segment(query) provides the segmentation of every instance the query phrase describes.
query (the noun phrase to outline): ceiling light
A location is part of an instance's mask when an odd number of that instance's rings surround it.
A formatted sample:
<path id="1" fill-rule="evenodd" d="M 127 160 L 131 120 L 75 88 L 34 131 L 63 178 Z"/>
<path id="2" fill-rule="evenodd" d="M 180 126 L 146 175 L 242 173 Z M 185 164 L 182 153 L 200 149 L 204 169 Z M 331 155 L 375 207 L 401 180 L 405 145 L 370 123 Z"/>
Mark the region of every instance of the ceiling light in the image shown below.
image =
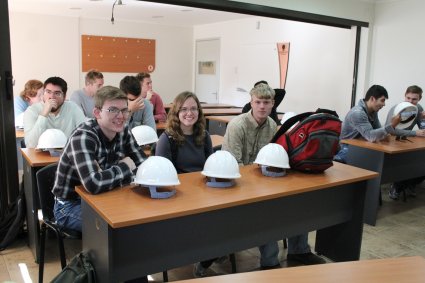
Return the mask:
<path id="1" fill-rule="evenodd" d="M 113 2 L 112 10 L 111 23 L 114 24 L 114 9 L 115 5 L 124 5 L 122 1 L 123 0 L 115 0 L 114 4 Z"/>

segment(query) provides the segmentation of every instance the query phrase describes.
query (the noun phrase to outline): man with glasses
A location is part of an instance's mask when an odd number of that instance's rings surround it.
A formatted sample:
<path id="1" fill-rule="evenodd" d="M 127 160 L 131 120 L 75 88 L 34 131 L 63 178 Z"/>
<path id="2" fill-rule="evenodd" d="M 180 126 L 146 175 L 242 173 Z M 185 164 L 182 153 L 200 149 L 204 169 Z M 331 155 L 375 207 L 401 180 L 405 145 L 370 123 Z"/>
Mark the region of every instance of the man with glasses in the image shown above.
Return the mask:
<path id="1" fill-rule="evenodd" d="M 44 83 L 44 91 L 41 102 L 36 103 L 32 105 L 25 111 L 24 118 L 24 135 L 26 147 L 35 148 L 37 145 L 39 137 L 46 129 L 58 129 L 65 133 L 68 138 L 73 130 L 86 119 L 82 111 L 75 103 L 65 100 L 67 89 L 67 85 L 66 81 L 59 77 L 49 77 Z"/>
<path id="2" fill-rule="evenodd" d="M 146 125 L 151 127 L 156 131 L 156 126 L 153 113 L 153 107 L 151 103 L 140 95 L 141 91 L 140 83 L 136 77 L 132 76 L 125 76 L 120 82 L 120 89 L 127 95 L 128 103 L 128 107 L 131 113 L 129 121 L 130 129 L 140 125 Z"/>
<path id="3" fill-rule="evenodd" d="M 97 91 L 94 97 L 95 107 L 92 114 L 96 119 L 91 119 L 79 126 L 71 135 L 64 149 L 59 161 L 53 193 L 56 197 L 54 212 L 55 218 L 58 224 L 66 228 L 78 231 L 82 231 L 81 201 L 74 187 L 81 184 L 89 193 L 96 194 L 106 192 L 130 183 L 133 176 L 133 172 L 144 160 L 142 151 L 128 128 L 127 121 L 130 114 L 128 107 L 127 97 L 124 92 L 115 87 L 106 86 Z"/>
<path id="4" fill-rule="evenodd" d="M 75 102 L 82 110 L 85 116 L 89 118 L 93 118 L 94 100 L 93 98 L 98 89 L 102 87 L 104 83 L 104 78 L 102 73 L 94 69 L 92 69 L 86 74 L 85 79 L 85 87 L 76 91 L 72 93 L 69 100 Z"/>
<path id="5" fill-rule="evenodd" d="M 273 137 L 277 130 L 277 123 L 269 116 L 274 105 L 274 101 L 275 91 L 264 83 L 259 83 L 250 91 L 251 99 L 251 110 L 238 116 L 232 120 L 227 127 L 223 142 L 222 149 L 232 153 L 240 165 L 245 165 L 252 164 L 261 148 L 268 144 Z M 304 234 L 288 238 L 288 251 L 287 260 L 308 265 L 326 263 L 322 258 L 312 253 L 308 241 L 308 232 Z M 273 241 L 265 244 L 259 247 L 261 255 L 260 264 L 262 270 L 278 268 L 281 266 L 278 258 L 279 250 L 277 242 Z"/>

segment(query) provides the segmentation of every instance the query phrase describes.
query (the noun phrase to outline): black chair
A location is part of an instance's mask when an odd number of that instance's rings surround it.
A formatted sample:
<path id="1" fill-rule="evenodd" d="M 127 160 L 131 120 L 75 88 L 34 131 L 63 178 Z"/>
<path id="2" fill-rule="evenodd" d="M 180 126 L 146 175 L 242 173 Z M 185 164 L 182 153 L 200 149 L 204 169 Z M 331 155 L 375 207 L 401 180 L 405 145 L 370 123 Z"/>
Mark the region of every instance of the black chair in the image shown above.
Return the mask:
<path id="1" fill-rule="evenodd" d="M 49 227 L 55 234 L 57 238 L 62 270 L 66 265 L 66 260 L 63 239 L 66 238 L 81 238 L 81 232 L 77 231 L 64 229 L 58 226 L 55 221 L 53 212 L 55 200 L 52 191 L 54 184 L 57 167 L 57 164 L 51 164 L 37 171 L 36 175 L 39 199 L 43 217 L 41 220 L 40 250 L 39 269 L 39 283 L 43 283 L 44 264 L 46 231 Z"/>

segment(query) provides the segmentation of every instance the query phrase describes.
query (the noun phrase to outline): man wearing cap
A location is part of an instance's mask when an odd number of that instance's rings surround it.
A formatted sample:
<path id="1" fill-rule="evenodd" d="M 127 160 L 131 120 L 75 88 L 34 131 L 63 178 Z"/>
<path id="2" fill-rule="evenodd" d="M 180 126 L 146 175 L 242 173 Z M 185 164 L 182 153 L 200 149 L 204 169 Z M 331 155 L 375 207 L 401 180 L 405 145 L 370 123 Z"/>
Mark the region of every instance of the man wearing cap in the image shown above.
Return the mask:
<path id="1" fill-rule="evenodd" d="M 47 129 L 60 129 L 68 138 L 76 127 L 86 120 L 86 118 L 80 108 L 74 103 L 66 100 L 67 85 L 66 81 L 59 77 L 49 77 L 44 83 L 44 91 L 41 102 L 36 103 L 27 108 L 24 114 L 24 127 L 25 143 L 28 148 L 36 148 L 40 135 Z"/>
<path id="2" fill-rule="evenodd" d="M 414 85 L 407 87 L 405 94 L 405 102 L 408 102 L 416 106 L 418 110 L 414 123 L 412 123 L 404 129 L 395 129 L 395 135 L 400 136 L 412 136 L 425 137 L 425 113 L 422 106 L 418 102 L 421 100 L 423 91 L 419 86 Z M 407 196 L 416 197 L 415 186 L 424 180 L 423 176 L 418 178 L 416 178 L 393 183 L 390 188 L 389 193 L 389 197 L 394 200 L 399 200 L 400 192 L 404 190 Z M 394 105 L 389 111 L 387 116 L 386 125 L 390 124 L 391 120 L 394 115 L 394 111 L 397 105 Z M 419 129 L 413 131 L 413 129 L 416 124 Z"/>
<path id="3" fill-rule="evenodd" d="M 275 94 L 274 90 L 264 83 L 260 83 L 250 91 L 252 110 L 238 116 L 231 121 L 227 127 L 223 142 L 222 149 L 232 153 L 240 165 L 245 165 L 252 164 L 261 148 L 268 144 L 276 132 L 277 128 L 277 124 L 269 115 L 273 107 Z M 315 264 L 326 263 L 323 259 L 312 253 L 308 244 L 308 233 L 297 236 L 288 239 L 288 252 L 287 259 L 291 261 L 296 261 L 305 264 Z M 261 255 L 260 263 L 261 269 L 271 269 L 280 267 L 280 263 L 278 258 L 279 250 L 277 242 L 271 242 L 259 247 Z"/>
<path id="4" fill-rule="evenodd" d="M 385 106 L 385 100 L 388 99 L 388 94 L 385 88 L 379 85 L 374 85 L 369 88 L 364 99 L 360 100 L 357 105 L 352 108 L 347 114 L 342 124 L 342 128 L 340 136 L 340 140 L 345 139 L 352 139 L 363 138 L 371 142 L 379 141 L 387 138 L 390 134 L 395 135 L 395 128 L 400 121 L 400 115 L 397 115 L 391 119 L 391 123 L 382 128 L 378 118 L 378 111 Z M 346 163 L 347 153 L 348 155 L 349 146 L 341 143 L 339 152 L 335 155 L 334 160 L 339 162 Z"/>

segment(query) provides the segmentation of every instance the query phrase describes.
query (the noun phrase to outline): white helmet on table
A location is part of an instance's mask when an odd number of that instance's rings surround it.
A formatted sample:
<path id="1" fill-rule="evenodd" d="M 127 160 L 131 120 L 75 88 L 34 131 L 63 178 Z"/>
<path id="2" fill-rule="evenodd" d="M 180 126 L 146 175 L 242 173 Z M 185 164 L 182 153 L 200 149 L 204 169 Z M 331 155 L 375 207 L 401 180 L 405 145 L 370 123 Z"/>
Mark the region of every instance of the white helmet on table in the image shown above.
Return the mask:
<path id="1" fill-rule="evenodd" d="M 136 141 L 140 146 L 154 143 L 158 141 L 158 137 L 156 131 L 152 128 L 149 126 L 145 125 L 141 125 L 133 128 L 131 131 L 136 140 Z"/>
<path id="2" fill-rule="evenodd" d="M 406 129 L 410 127 L 416 121 L 416 117 L 418 114 L 418 107 L 409 102 L 400 102 L 402 103 L 397 104 L 395 108 L 394 109 L 393 117 L 399 114 L 400 114 L 401 118 L 401 119 L 400 123 L 395 127 L 398 129 Z"/>
<path id="3" fill-rule="evenodd" d="M 40 135 L 36 149 L 51 149 L 64 148 L 66 144 L 67 140 L 66 136 L 61 130 L 57 129 L 47 129 Z"/>
<path id="4" fill-rule="evenodd" d="M 284 148 L 280 145 L 275 143 L 270 143 L 261 148 L 258 154 L 254 163 L 261 165 L 261 169 L 264 176 L 275 177 L 284 176 L 286 173 L 286 169 L 290 168 L 288 155 Z"/>
<path id="5" fill-rule="evenodd" d="M 216 187 L 229 187 L 235 184 L 233 180 L 234 179 L 242 177 L 239 172 L 239 166 L 236 159 L 229 151 L 219 150 L 209 156 L 204 165 L 204 170 L 200 173 L 206 176 L 211 180 L 207 182 L 207 186 Z"/>
<path id="6" fill-rule="evenodd" d="M 158 187 L 163 187 L 179 185 L 180 184 L 176 170 L 174 166 L 170 160 L 164 157 L 158 156 L 151 156 L 141 164 L 138 168 L 134 182 L 141 185 L 149 188 L 150 192 L 152 198 L 168 198 L 176 194 L 175 188 L 171 191 L 167 192 L 159 192 L 155 189 Z"/>

